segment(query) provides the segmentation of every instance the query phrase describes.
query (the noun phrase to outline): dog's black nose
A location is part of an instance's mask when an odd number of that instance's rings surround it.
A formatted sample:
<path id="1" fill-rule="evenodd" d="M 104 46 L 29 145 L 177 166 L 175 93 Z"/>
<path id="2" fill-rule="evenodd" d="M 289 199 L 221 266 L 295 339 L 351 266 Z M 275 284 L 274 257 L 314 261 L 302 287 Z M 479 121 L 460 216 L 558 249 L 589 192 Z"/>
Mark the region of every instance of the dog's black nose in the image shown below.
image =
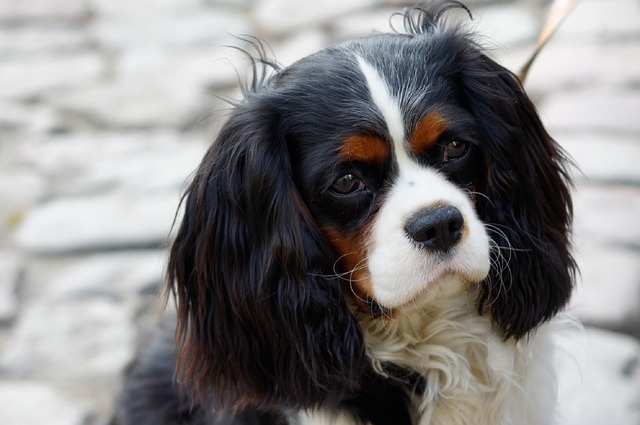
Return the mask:
<path id="1" fill-rule="evenodd" d="M 426 209 L 420 211 L 411 218 L 405 226 L 405 230 L 408 236 L 424 248 L 436 251 L 446 252 L 452 247 L 460 241 L 463 232 L 464 224 L 464 220 L 460 211 L 456 208 L 450 205 L 444 205 Z"/>

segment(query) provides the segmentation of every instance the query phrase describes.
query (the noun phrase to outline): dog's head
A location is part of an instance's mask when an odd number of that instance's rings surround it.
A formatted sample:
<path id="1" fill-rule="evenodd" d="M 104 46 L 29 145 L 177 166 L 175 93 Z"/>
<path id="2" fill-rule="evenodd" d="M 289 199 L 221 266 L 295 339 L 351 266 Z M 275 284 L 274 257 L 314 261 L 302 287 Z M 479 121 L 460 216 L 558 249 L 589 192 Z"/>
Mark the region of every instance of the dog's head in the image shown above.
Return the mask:
<path id="1" fill-rule="evenodd" d="M 202 161 L 185 197 L 185 213 L 170 255 L 169 283 L 178 297 L 178 376 L 199 394 L 210 394 L 228 405 L 267 407 L 282 403 L 304 407 L 336 399 L 356 387 L 366 367 L 364 339 L 351 309 L 358 309 L 387 320 L 461 291 L 477 291 L 477 313 L 491 315 L 497 330 L 506 338 L 521 338 L 564 306 L 571 292 L 574 263 L 568 249 L 571 212 L 568 178 L 561 151 L 544 129 L 532 104 L 515 75 L 484 55 L 466 32 L 442 22 L 440 16 L 451 4 L 412 12 L 405 17 L 409 34 L 381 34 L 353 40 L 305 58 L 254 85 L 239 102 Z"/>

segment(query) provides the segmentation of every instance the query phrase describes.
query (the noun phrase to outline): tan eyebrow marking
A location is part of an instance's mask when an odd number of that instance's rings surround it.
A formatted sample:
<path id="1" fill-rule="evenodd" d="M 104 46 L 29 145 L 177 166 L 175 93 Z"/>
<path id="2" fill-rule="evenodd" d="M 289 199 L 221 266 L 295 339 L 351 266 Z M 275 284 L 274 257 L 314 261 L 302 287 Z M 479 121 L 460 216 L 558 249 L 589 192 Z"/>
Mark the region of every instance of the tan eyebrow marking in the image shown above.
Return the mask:
<path id="1" fill-rule="evenodd" d="M 430 111 L 423 116 L 418 122 L 409 137 L 409 148 L 412 153 L 420 154 L 425 152 L 432 148 L 440 136 L 448 127 L 446 119 L 437 111 Z"/>
<path id="2" fill-rule="evenodd" d="M 358 161 L 366 163 L 380 163 L 387 159 L 391 151 L 388 145 L 384 140 L 374 136 L 364 135 L 352 135 L 345 138 L 338 151 L 339 157 L 345 161 Z"/>

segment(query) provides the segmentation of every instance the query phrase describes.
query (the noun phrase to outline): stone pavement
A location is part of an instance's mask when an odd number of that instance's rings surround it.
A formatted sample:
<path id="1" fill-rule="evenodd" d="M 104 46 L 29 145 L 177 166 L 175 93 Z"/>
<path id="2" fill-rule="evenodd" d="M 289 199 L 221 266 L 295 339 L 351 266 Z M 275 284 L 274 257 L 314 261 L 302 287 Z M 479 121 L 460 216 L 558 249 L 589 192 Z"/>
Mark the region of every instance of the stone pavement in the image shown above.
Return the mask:
<path id="1" fill-rule="evenodd" d="M 237 97 L 236 68 L 243 76 L 246 62 L 229 46 L 242 44 L 231 34 L 254 34 L 269 41 L 279 61 L 285 64 L 337 41 L 376 30 L 387 31 L 390 12 L 401 10 L 400 2 L 384 7 L 379 0 L 326 0 L 311 2 L 288 0 L 7 0 L 0 1 L 0 425 L 61 424 L 106 424 L 120 376 L 145 332 L 159 317 L 158 289 L 164 264 L 164 246 L 185 181 L 197 165 L 227 105 L 219 97 Z M 579 288 L 570 310 L 587 324 L 585 333 L 569 332 L 560 340 L 567 353 L 561 360 L 562 425 L 640 425 L 640 166 L 640 2 L 636 0 L 583 0 L 534 64 L 527 85 L 553 135 L 570 152 L 581 170 L 575 170 L 575 245 L 582 273 Z M 471 25 L 493 42 L 493 54 L 515 70 L 527 56 L 545 12 L 540 1 L 468 1 L 476 16 Z"/>

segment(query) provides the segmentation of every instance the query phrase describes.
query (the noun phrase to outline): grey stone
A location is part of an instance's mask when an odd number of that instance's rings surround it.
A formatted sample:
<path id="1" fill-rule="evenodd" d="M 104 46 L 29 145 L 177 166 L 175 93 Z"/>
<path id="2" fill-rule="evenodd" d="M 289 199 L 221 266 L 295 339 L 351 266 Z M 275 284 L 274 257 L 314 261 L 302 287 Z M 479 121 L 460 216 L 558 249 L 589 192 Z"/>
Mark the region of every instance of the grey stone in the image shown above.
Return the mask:
<path id="1" fill-rule="evenodd" d="M 615 43 L 608 43 L 601 40 L 564 40 L 552 39 L 540 53 L 535 63 L 530 70 L 526 84 L 527 89 L 538 96 L 554 96 L 557 91 L 570 91 L 570 96 L 575 97 L 574 89 L 585 87 L 591 88 L 596 85 L 615 86 L 631 85 L 635 82 L 640 82 L 640 46 L 632 40 Z"/>
<path id="2" fill-rule="evenodd" d="M 19 58 L 23 58 L 33 55 L 50 55 L 54 52 L 59 53 L 76 51 L 89 48 L 89 44 L 84 31 L 81 27 L 55 26 L 8 26 L 4 27 L 0 26 L 0 54 L 4 58 L 14 56 Z"/>
<path id="3" fill-rule="evenodd" d="M 3 143 L 7 143 L 7 139 L 11 133 L 18 133 L 20 138 L 24 138 L 25 134 L 39 134 L 48 132 L 61 127 L 61 120 L 59 114 L 52 108 L 41 103 L 23 103 L 18 99 L 15 101 L 4 101 L 0 100 L 0 133 L 4 133 Z"/>
<path id="4" fill-rule="evenodd" d="M 98 80 L 104 70 L 103 60 L 98 53 L 79 53 L 50 56 L 45 54 L 26 58 L 4 60 L 0 72 L 0 81 L 4 81 L 0 88 L 0 97 L 15 98 L 41 98 L 44 92 L 54 89 L 60 89 L 74 87 L 83 87 L 90 83 Z"/>
<path id="5" fill-rule="evenodd" d="M 328 23 L 330 29 L 330 33 L 335 40 L 340 41 L 362 36 L 370 35 L 374 33 L 387 33 L 392 31 L 392 27 L 400 31 L 403 27 L 402 17 L 398 17 L 390 20 L 392 14 L 398 12 L 398 7 L 388 7 L 372 10 L 362 11 L 361 13 L 353 14 L 347 14 L 340 16 Z"/>
<path id="6" fill-rule="evenodd" d="M 76 299 L 98 296 L 105 296 L 109 298 L 128 300 L 135 299 L 137 295 L 151 292 L 161 281 L 165 266 L 166 251 L 162 250 L 144 250 L 140 251 L 120 251 L 112 253 L 91 255 L 75 261 L 50 281 L 46 292 L 50 298 L 55 300 Z"/>
<path id="7" fill-rule="evenodd" d="M 132 310 L 118 300 L 104 296 L 96 296 L 79 299 L 49 299 L 42 297 L 29 303 L 21 314 L 7 343 L 7 347 L 0 355 L 0 365 L 6 374 L 12 376 L 55 380 L 105 378 L 113 380 L 120 374 L 131 359 L 135 348 L 135 333 Z"/>
<path id="8" fill-rule="evenodd" d="M 8 322 L 14 319 L 17 313 L 18 309 L 17 289 L 20 273 L 22 269 L 22 265 L 17 255 L 11 253 L 6 251 L 0 251 L 0 324 Z"/>
<path id="9" fill-rule="evenodd" d="M 629 327 L 628 322 L 634 320 L 640 324 L 640 311 L 638 307 L 640 303 L 640 253 L 635 250 L 631 250 L 621 247 L 595 243 L 584 238 L 578 238 L 576 245 L 577 262 L 580 268 L 580 278 L 571 305 L 571 312 L 581 320 L 592 325 L 603 326 L 616 329 L 621 329 Z"/>
<path id="10" fill-rule="evenodd" d="M 121 51 L 133 48 L 162 48 L 171 51 L 224 44 L 231 38 L 231 34 L 244 34 L 252 32 L 245 15 L 225 9 L 182 6 L 176 7 L 167 6 L 154 9 L 154 13 L 150 14 L 148 4 L 143 5 L 135 2 L 126 9 L 103 14 L 93 21 L 89 29 L 92 38 L 108 49 L 116 51 Z M 163 73 L 163 69 L 159 69 L 158 73 Z"/>
<path id="11" fill-rule="evenodd" d="M 502 5 L 489 6 L 472 10 L 475 19 L 467 25 L 482 37 L 481 38 L 484 43 L 487 47 L 496 46 L 507 47 L 512 47 L 524 44 L 532 46 L 538 33 L 540 17 L 535 14 L 533 10 L 521 2 L 512 2 Z"/>
<path id="12" fill-rule="evenodd" d="M 168 13 L 168 11 L 190 10 L 202 6 L 204 0 L 157 0 L 154 4 L 154 8 L 149 10 L 149 4 L 147 0 L 92 0 L 91 3 L 93 11 L 98 15 L 103 16 L 135 14 L 140 15 L 152 13 Z"/>
<path id="13" fill-rule="evenodd" d="M 204 102 L 201 88 L 196 85 L 181 81 L 179 78 L 164 78 L 159 74 L 154 79 L 146 78 L 115 80 L 105 83 L 96 84 L 82 89 L 65 91 L 65 94 L 52 94 L 47 99 L 52 105 L 80 118 L 92 126 L 100 128 L 127 129 L 142 129 L 158 127 L 166 127 L 183 128 L 201 112 L 201 106 Z"/>
<path id="14" fill-rule="evenodd" d="M 178 204 L 179 198 L 177 193 L 142 196 L 118 193 L 77 198 L 62 198 L 40 205 L 29 212 L 16 231 L 16 241 L 21 248 L 37 253 L 50 253 L 73 252 L 133 247 L 159 247 L 167 240 Z"/>
<path id="15" fill-rule="evenodd" d="M 206 145 L 202 143 L 179 143 L 163 145 L 159 143 L 154 145 L 144 141 L 144 143 L 133 143 L 120 151 L 114 149 L 102 157 L 89 160 L 78 166 L 74 174 L 65 176 L 64 186 L 61 190 L 69 194 L 89 194 L 114 189 L 119 189 L 128 193 L 145 196 L 152 194 L 171 193 L 177 196 L 186 187 L 189 177 L 195 170 L 205 152 Z"/>
<path id="16" fill-rule="evenodd" d="M 22 23 L 32 21 L 62 21 L 81 22 L 88 18 L 89 14 L 88 2 L 85 0 L 49 0 L 45 1 L 37 0 L 3 0 L 0 4 L 0 22 L 17 23 Z"/>
<path id="17" fill-rule="evenodd" d="M 258 32 L 271 35 L 267 38 L 285 35 L 294 31 L 312 27 L 330 22 L 340 16 L 371 5 L 376 2 L 369 0 L 353 0 L 349 1 L 335 0 L 328 0 L 320 2 L 295 2 L 284 0 L 258 0 L 255 6 L 250 10 L 251 16 L 257 27 Z"/>
<path id="18" fill-rule="evenodd" d="M 218 46 L 204 46 L 197 49 L 188 49 L 173 51 L 155 48 L 131 48 L 123 51 L 114 62 L 113 68 L 119 79 L 131 79 L 135 80 L 141 78 L 167 81 L 172 79 L 180 81 L 165 84 L 191 86 L 201 91 L 206 87 L 230 87 L 238 84 L 238 70 L 242 76 L 244 68 L 236 70 L 235 66 L 246 58 L 235 50 L 226 46 L 246 47 L 240 39 L 229 39 L 227 43 L 222 43 Z"/>
<path id="19" fill-rule="evenodd" d="M 286 66 L 287 66 L 302 58 L 320 50 L 329 44 L 326 36 L 322 31 L 314 30 L 309 30 L 298 33 L 294 36 L 289 38 L 278 46 L 278 50 L 276 53 L 276 60 Z"/>
<path id="20" fill-rule="evenodd" d="M 635 159 L 640 157 L 640 135 L 614 134 L 606 134 L 591 132 L 574 132 L 567 134 L 558 133 L 558 140 L 576 164 L 577 168 L 573 173 L 576 180 L 584 184 L 590 182 L 611 183 L 640 184 L 640 169 L 637 165 Z"/>
<path id="21" fill-rule="evenodd" d="M 199 162 L 196 158 L 200 149 L 202 153 L 206 147 L 204 136 L 196 134 L 181 134 L 174 130 L 154 130 L 147 131 L 130 131 L 122 132 L 112 131 L 96 132 L 79 130 L 68 134 L 52 135 L 43 135 L 31 137 L 13 137 L 11 141 L 0 146 L 1 151 L 6 157 L 10 157 L 13 164 L 20 164 L 24 169 L 31 167 L 49 178 L 61 178 L 66 182 L 71 182 L 75 176 L 95 172 L 104 162 L 113 166 L 130 158 L 136 158 L 141 162 L 139 166 L 144 167 L 144 162 L 149 159 L 158 166 L 162 165 L 172 168 L 177 168 L 187 176 Z M 172 155 L 177 158 L 175 164 L 170 163 L 168 157 Z M 156 170 L 153 178 L 161 178 Z M 195 160 L 193 165 L 186 163 L 191 159 Z M 165 172 L 171 175 L 174 170 L 170 169 Z M 167 160 L 160 164 L 162 158 Z"/>
<path id="22" fill-rule="evenodd" d="M 574 228 L 577 236 L 586 240 L 595 240 L 602 244 L 615 244 L 637 248 L 640 244 L 640 199 L 640 187 L 634 186 L 625 187 L 609 186 L 593 186 L 581 185 L 574 196 L 575 221 Z"/>
<path id="23" fill-rule="evenodd" d="M 640 19 L 640 5 L 637 1 L 627 0 L 610 0 L 606 1 L 596 0 L 583 0 L 578 2 L 575 8 L 563 24 L 558 33 L 558 38 L 588 39 L 599 40 L 612 38 L 617 39 L 640 35 L 640 27 L 638 23 Z"/>
<path id="24" fill-rule="evenodd" d="M 45 196 L 47 189 L 47 185 L 42 176 L 25 167 L 16 168 L 9 166 L 3 166 L 0 170 L 0 213 L 0 235 L 8 235 L 11 230 L 18 224 L 23 216 L 27 213 L 28 209 Z M 0 246 L 4 244 L 0 241 Z"/>
<path id="25" fill-rule="evenodd" d="M 578 331 L 561 333 L 558 339 L 560 349 L 557 358 L 557 368 L 561 373 L 559 379 L 559 396 L 558 409 L 560 417 L 559 423 L 566 425 L 636 424 L 640 423 L 640 343 L 635 339 L 625 335 L 589 329 L 582 333 Z"/>
<path id="26" fill-rule="evenodd" d="M 1 380 L 0 385 L 0 422 L 4 425 L 84 425 L 90 414 L 87 406 L 81 404 L 64 394 L 58 389 L 45 383 L 34 381 Z"/>
<path id="27" fill-rule="evenodd" d="M 595 88 L 581 91 L 565 91 L 546 98 L 539 106 L 540 111 L 547 125 L 552 129 L 562 131 L 579 129 L 584 130 L 615 131 L 624 131 L 636 133 L 640 133 L 640 120 L 638 120 L 638 111 L 640 111 L 640 90 L 626 89 L 609 89 Z"/>

